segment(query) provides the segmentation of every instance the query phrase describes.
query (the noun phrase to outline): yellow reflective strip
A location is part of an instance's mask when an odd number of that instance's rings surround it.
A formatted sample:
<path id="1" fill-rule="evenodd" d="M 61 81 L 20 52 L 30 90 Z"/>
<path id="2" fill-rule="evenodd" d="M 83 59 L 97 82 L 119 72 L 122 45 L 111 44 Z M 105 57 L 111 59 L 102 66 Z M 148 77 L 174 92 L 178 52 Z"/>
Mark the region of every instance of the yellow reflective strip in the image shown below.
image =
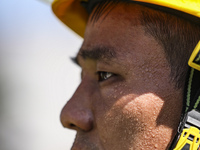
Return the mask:
<path id="1" fill-rule="evenodd" d="M 199 53 L 200 49 L 200 41 L 199 41 L 193 51 L 188 62 L 188 65 L 193 68 L 195 68 L 195 69 L 200 71 L 200 65 L 194 62 L 195 60 L 196 62 L 195 58 L 198 59 L 199 59 L 198 53 Z M 198 58 L 195 57 L 197 57 L 198 55 Z"/>

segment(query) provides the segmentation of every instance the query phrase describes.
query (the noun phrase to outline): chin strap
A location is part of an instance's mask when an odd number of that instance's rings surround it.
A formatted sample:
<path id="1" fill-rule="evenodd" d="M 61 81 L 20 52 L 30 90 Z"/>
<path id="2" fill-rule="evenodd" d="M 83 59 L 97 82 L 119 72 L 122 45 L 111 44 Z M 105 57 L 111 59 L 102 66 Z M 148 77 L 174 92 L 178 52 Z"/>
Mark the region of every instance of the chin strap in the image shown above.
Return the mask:
<path id="1" fill-rule="evenodd" d="M 193 52 L 188 63 L 190 67 L 187 78 L 185 92 L 184 98 L 183 103 L 184 101 L 183 107 L 183 111 L 181 116 L 181 120 L 178 128 L 177 133 L 169 149 L 170 150 L 198 150 L 199 147 L 200 149 L 200 40 Z"/>

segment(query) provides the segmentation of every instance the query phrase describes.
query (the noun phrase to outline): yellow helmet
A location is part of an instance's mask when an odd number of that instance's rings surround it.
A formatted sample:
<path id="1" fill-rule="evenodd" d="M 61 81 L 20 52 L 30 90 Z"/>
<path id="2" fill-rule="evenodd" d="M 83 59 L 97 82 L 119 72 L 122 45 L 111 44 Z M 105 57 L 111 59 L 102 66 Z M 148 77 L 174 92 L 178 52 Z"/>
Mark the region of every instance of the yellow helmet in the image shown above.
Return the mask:
<path id="1" fill-rule="evenodd" d="M 81 6 L 81 2 L 87 2 L 90 0 L 54 0 L 52 7 L 53 11 L 58 18 L 70 28 L 83 38 L 86 23 L 89 15 L 84 7 Z M 144 4 L 149 4 L 154 7 L 163 6 L 161 9 L 168 9 L 167 11 L 173 10 L 172 13 L 177 13 L 175 12 L 186 14 L 188 14 L 188 18 L 192 17 L 196 18 L 197 21 L 200 25 L 200 0 L 131 0 L 133 1 L 140 2 Z M 98 0 L 94 0 L 92 1 L 96 1 Z"/>

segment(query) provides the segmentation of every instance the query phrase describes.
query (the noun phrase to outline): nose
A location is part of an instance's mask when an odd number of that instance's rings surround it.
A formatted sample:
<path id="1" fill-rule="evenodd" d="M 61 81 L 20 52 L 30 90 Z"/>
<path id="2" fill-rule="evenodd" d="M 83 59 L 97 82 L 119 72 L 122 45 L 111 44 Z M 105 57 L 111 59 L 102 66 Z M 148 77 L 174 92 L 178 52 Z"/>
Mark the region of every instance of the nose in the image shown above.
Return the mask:
<path id="1" fill-rule="evenodd" d="M 88 91 L 87 93 L 88 89 L 86 86 L 85 88 L 83 84 L 80 84 L 80 85 L 72 97 L 63 108 L 61 112 L 60 118 L 61 122 L 64 127 L 76 130 L 90 131 L 92 129 L 93 125 L 93 116 L 90 105 L 90 101 L 89 99 L 90 97 Z"/>

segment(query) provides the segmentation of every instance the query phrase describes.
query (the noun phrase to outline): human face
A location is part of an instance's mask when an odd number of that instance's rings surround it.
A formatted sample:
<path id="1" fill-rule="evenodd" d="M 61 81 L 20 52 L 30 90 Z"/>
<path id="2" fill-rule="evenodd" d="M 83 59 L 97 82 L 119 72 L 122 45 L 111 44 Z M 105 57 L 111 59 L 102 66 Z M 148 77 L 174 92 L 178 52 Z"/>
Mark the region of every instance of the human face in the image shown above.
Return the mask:
<path id="1" fill-rule="evenodd" d="M 181 106 L 182 90 L 177 90 L 174 83 L 170 79 L 170 67 L 165 57 L 163 48 L 155 39 L 145 32 L 144 28 L 140 23 L 139 19 L 140 15 L 140 9 L 146 9 L 137 5 L 123 5 L 121 4 L 116 6 L 110 11 L 105 12 L 96 22 L 90 20 L 87 25 L 83 44 L 77 56 L 78 62 L 82 69 L 82 81 L 74 94 L 62 110 L 61 119 L 63 126 L 77 131 L 76 139 L 71 150 L 157 150 L 166 149 L 171 141 L 176 131 L 179 121 L 182 105 Z"/>

